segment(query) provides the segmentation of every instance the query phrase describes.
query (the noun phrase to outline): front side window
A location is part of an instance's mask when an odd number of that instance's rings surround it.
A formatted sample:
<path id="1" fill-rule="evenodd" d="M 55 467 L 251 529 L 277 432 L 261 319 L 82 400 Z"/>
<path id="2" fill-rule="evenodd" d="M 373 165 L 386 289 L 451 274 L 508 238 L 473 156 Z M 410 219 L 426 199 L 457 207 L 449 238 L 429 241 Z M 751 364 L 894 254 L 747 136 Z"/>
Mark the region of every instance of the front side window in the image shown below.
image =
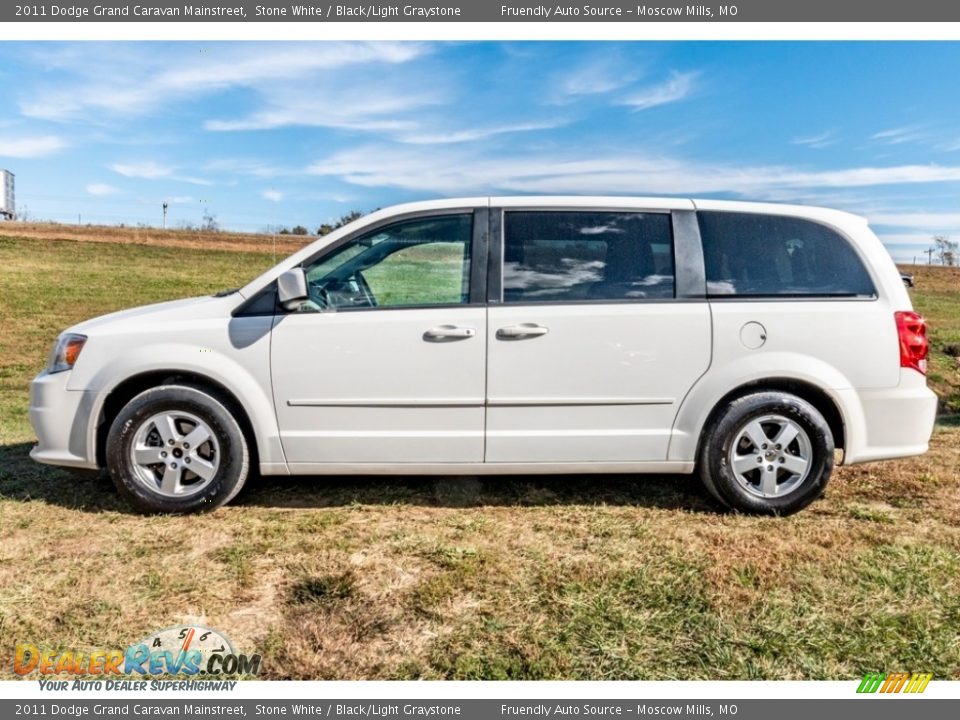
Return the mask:
<path id="1" fill-rule="evenodd" d="M 518 302 L 625 301 L 674 297 L 674 259 L 670 216 L 666 213 L 521 211 L 506 213 L 504 223 L 503 299 L 505 303 Z"/>
<path id="2" fill-rule="evenodd" d="M 306 267 L 309 300 L 300 310 L 307 312 L 354 308 L 439 306 L 469 303 L 470 266 L 472 231 L 472 213 L 409 220 L 390 225 L 355 239 Z"/>
<path id="3" fill-rule="evenodd" d="M 698 216 L 704 254 L 708 296 L 718 297 L 731 296 L 760 297 L 783 296 L 867 297 L 875 295 L 875 288 L 861 260 L 845 238 L 821 224 L 800 218 L 747 213 L 700 211 Z"/>

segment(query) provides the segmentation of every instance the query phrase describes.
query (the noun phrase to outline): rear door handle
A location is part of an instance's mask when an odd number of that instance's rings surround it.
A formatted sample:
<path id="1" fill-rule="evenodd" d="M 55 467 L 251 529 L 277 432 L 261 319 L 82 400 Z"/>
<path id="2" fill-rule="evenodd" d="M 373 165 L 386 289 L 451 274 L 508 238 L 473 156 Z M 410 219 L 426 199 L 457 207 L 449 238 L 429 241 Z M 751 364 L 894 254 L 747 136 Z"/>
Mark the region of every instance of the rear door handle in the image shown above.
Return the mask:
<path id="1" fill-rule="evenodd" d="M 468 327 L 462 327 L 451 325 L 441 325 L 428 329 L 424 334 L 424 340 L 438 342 L 473 338 L 476 334 L 476 329 Z"/>
<path id="2" fill-rule="evenodd" d="M 524 323 L 517 325 L 509 326 L 498 329 L 496 334 L 499 339 L 514 340 L 525 339 L 544 335 L 549 332 L 549 328 L 533 323 Z"/>

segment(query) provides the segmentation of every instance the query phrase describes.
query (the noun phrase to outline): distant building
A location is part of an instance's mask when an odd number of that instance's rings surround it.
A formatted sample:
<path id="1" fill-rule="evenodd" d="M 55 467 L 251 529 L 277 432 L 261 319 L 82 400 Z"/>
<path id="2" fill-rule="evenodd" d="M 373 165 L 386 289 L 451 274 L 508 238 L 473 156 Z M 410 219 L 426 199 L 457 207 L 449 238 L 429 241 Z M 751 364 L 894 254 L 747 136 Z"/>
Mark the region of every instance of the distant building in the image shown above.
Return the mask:
<path id="1" fill-rule="evenodd" d="M 16 210 L 14 184 L 14 174 L 6 170 L 0 170 L 0 218 L 15 219 L 16 215 Z"/>

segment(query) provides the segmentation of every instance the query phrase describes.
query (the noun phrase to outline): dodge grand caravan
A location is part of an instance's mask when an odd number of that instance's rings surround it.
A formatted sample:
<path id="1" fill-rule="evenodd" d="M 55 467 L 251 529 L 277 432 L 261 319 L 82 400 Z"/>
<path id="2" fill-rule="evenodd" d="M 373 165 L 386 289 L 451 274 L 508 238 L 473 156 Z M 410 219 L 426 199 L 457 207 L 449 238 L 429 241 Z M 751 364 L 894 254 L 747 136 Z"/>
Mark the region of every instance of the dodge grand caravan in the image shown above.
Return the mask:
<path id="1" fill-rule="evenodd" d="M 697 473 L 717 501 L 738 511 L 787 515 L 808 505 L 825 490 L 838 449 L 845 464 L 922 454 L 927 449 L 937 401 L 926 385 L 927 327 L 912 306 L 896 267 L 862 217 L 810 207 L 678 199 L 530 197 L 457 199 L 411 204 L 378 211 L 309 245 L 237 291 L 126 310 L 75 325 L 57 339 L 47 367 L 31 384 L 30 418 L 39 440 L 31 455 L 39 463 L 108 470 L 121 494 L 143 511 L 184 512 L 215 508 L 236 496 L 254 466 L 263 475 L 320 474 Z"/>

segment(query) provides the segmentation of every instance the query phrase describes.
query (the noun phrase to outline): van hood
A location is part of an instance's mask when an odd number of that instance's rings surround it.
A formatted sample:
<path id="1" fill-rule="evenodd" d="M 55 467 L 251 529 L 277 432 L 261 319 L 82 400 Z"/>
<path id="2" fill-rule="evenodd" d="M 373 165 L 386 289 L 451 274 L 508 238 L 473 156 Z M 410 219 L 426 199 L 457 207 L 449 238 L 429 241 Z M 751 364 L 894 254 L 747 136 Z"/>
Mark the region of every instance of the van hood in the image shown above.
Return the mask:
<path id="1" fill-rule="evenodd" d="M 222 297 L 208 296 L 194 297 L 142 306 L 103 315 L 84 321 L 69 328 L 65 331 L 87 335 L 125 329 L 134 326 L 141 326 L 145 323 L 163 323 L 173 320 L 195 320 L 226 315 L 243 297 L 237 293 Z"/>

